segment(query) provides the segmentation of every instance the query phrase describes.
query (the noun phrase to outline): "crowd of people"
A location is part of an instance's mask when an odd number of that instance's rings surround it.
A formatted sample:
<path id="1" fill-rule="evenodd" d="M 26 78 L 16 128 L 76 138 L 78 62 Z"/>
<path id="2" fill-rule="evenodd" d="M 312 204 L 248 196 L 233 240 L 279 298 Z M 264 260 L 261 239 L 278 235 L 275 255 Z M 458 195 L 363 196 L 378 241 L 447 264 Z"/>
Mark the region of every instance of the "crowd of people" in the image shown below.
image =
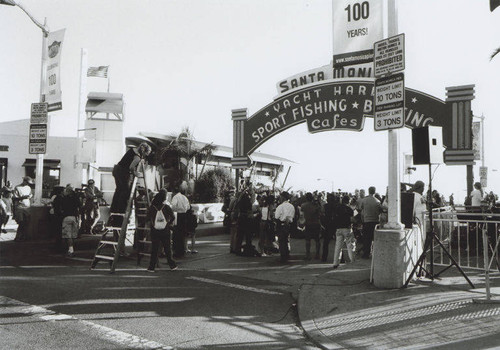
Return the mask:
<path id="1" fill-rule="evenodd" d="M 347 257 L 342 257 L 343 261 L 352 261 L 358 257 L 366 259 L 370 258 L 375 226 L 387 223 L 387 195 L 381 196 L 372 185 L 366 193 L 364 189 L 356 190 L 352 193 L 342 192 L 290 192 L 257 191 L 249 181 L 240 183 L 240 191 L 236 192 L 234 188 L 227 192 L 222 209 L 225 215 L 224 222 L 226 233 L 230 234 L 230 253 L 243 256 L 260 256 L 278 254 L 282 263 L 290 260 L 290 237 L 304 238 L 306 260 L 333 261 L 334 269 L 340 265 L 343 247 L 347 252 Z M 158 252 L 162 246 L 171 270 L 178 267 L 173 258 L 181 258 L 187 253 L 195 254 L 195 235 L 197 223 L 192 207 L 182 188 L 176 186 L 170 199 L 166 189 L 162 189 L 154 196 L 147 215 L 151 228 L 152 253 L 148 271 L 154 272 L 157 261 Z M 74 240 L 83 233 L 102 233 L 94 229 L 100 218 L 100 206 L 103 202 L 103 195 L 91 178 L 82 189 L 74 189 L 71 185 L 55 187 L 52 193 L 50 215 L 51 231 L 56 239 L 56 248 L 61 251 L 65 242 L 68 257 L 74 254 Z M 21 184 L 14 187 L 9 182 L 2 188 L 0 200 L 0 230 L 5 233 L 5 226 L 12 216 L 18 224 L 16 240 L 25 240 L 34 180 L 26 176 Z M 112 213 L 124 214 L 134 176 L 142 177 L 139 166 L 151 152 L 151 146 L 142 142 L 139 146 L 129 149 L 113 169 L 116 187 L 110 209 Z M 425 185 L 421 180 L 411 184 L 401 184 L 401 192 L 412 192 L 413 223 L 422 224 L 426 209 L 455 205 L 452 193 L 448 201 L 436 190 L 424 194 Z M 499 199 L 493 192 L 485 194 L 480 183 L 474 183 L 474 189 L 466 199 L 464 205 L 478 208 L 487 205 L 492 209 Z M 104 227 L 120 227 L 122 215 L 111 215 Z M 333 255 L 329 256 L 329 245 L 335 241 Z M 191 250 L 187 247 L 191 237 Z M 259 242 L 254 247 L 254 238 Z"/>
<path id="2" fill-rule="evenodd" d="M 246 256 L 257 256 L 279 254 L 282 262 L 288 261 L 290 254 L 290 237 L 305 238 L 305 260 L 320 260 L 324 262 L 328 260 L 330 241 L 336 241 L 333 258 L 335 268 L 339 265 L 342 248 L 346 247 L 350 262 L 358 255 L 363 258 L 369 258 L 374 229 L 385 212 L 384 201 L 376 192 L 375 187 L 370 187 L 366 196 L 364 190 L 358 190 L 354 193 L 343 193 L 307 192 L 289 193 L 285 191 L 275 195 L 269 191 L 258 193 L 250 185 L 237 194 L 233 189 L 227 193 L 223 207 L 225 215 L 224 224 L 230 236 L 230 253 Z M 253 237 L 258 239 L 257 248 L 252 243 Z"/>
<path id="3" fill-rule="evenodd" d="M 279 254 L 281 262 L 288 262 L 290 255 L 290 237 L 304 238 L 305 248 L 305 260 L 333 261 L 333 268 L 338 267 L 341 260 L 352 261 L 356 258 L 370 258 L 375 226 L 387 223 L 387 195 L 381 196 L 372 185 L 367 192 L 363 189 L 357 190 L 353 193 L 334 192 L 330 193 L 317 191 L 290 193 L 286 192 L 276 193 L 269 191 L 258 192 L 248 184 L 237 194 L 234 188 L 227 192 L 222 210 L 225 214 L 224 225 L 230 237 L 230 253 L 245 256 L 260 256 Z M 454 204 L 447 201 L 436 189 L 430 194 L 424 192 L 426 186 L 421 180 L 411 184 L 401 184 L 401 192 L 412 193 L 413 206 L 412 223 L 423 224 L 423 217 L 429 202 L 432 209 Z M 329 256 L 329 246 L 331 241 L 335 242 L 333 256 Z M 347 257 L 342 257 L 341 253 L 344 248 L 347 252 Z M 251 244 L 255 238 L 258 244 Z"/>

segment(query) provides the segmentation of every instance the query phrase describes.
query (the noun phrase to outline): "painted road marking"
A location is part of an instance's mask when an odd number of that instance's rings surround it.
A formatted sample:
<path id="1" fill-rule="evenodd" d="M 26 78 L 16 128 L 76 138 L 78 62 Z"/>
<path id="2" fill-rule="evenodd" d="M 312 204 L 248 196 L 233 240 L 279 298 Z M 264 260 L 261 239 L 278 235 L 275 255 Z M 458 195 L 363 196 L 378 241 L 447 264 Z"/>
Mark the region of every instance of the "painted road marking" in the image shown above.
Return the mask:
<path id="1" fill-rule="evenodd" d="M 206 278 L 190 276 L 185 278 L 190 279 L 208 283 L 224 286 L 234 288 L 260 293 L 274 295 L 282 295 L 282 293 L 273 291 L 266 290 L 258 288 L 250 287 L 242 285 L 225 282 Z"/>
<path id="2" fill-rule="evenodd" d="M 9 309 L 28 315 L 37 317 L 42 320 L 50 322 L 69 320 L 75 320 L 85 326 L 94 330 L 101 339 L 115 343 L 128 349 L 153 349 L 172 350 L 174 347 L 166 346 L 160 343 L 136 336 L 132 334 L 120 331 L 85 320 L 81 320 L 72 316 L 58 313 L 40 306 L 32 305 L 10 298 L 4 296 L 0 296 L 0 302 L 3 306 L 2 311 L 6 311 Z"/>

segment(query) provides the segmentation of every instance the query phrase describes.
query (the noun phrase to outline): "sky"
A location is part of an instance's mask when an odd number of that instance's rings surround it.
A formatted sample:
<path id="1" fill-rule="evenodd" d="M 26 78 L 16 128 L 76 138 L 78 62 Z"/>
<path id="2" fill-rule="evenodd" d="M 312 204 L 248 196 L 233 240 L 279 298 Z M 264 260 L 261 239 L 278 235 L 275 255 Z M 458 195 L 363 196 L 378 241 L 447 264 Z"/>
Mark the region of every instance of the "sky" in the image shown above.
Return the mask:
<path id="1" fill-rule="evenodd" d="M 23 0 L 22 4 L 41 22 L 45 17 L 51 31 L 67 28 L 62 51 L 61 74 L 63 110 L 52 113 L 50 131 L 51 136 L 76 136 L 79 84 L 80 48 L 87 48 L 89 66 L 109 65 L 111 92 L 123 93 L 126 104 L 125 135 L 134 135 L 140 131 L 173 134 L 188 125 L 197 140 L 232 146 L 231 109 L 248 108 L 250 116 L 277 97 L 276 83 L 284 78 L 330 63 L 333 53 L 332 0 L 140 0 Z M 500 93 L 500 55 L 490 62 L 490 55 L 500 44 L 500 9 L 490 13 L 489 0 L 398 0 L 398 31 L 405 34 L 405 85 L 444 100 L 446 86 L 475 84 L 475 99 L 472 103 L 473 115 L 485 117 L 485 164 L 489 169 L 487 190 L 500 191 L 500 158 L 496 156 L 500 148 L 498 104 Z M 386 131 L 374 131 L 372 119 L 367 117 L 363 132 L 332 131 L 309 135 L 305 122 L 276 136 L 261 146 L 258 151 L 274 154 L 294 161 L 285 187 L 294 189 L 321 190 L 341 189 L 349 191 L 373 185 L 384 194 L 388 176 L 388 137 Z M 31 102 L 38 102 L 40 84 L 41 32 L 19 8 L 0 5 L 0 27 L 4 33 L 0 39 L 0 121 L 29 118 Z M 448 197 L 452 192 L 459 201 L 466 195 L 466 166 L 433 166 L 433 187 Z M 399 131 L 401 157 L 411 152 L 411 131 L 405 128 Z M 428 167 L 421 164 L 410 177 L 401 175 L 404 182 L 428 181 Z M 106 91 L 106 79 L 90 78 L 87 83 L 87 91 Z M 478 182 L 480 160 L 473 172 Z"/>

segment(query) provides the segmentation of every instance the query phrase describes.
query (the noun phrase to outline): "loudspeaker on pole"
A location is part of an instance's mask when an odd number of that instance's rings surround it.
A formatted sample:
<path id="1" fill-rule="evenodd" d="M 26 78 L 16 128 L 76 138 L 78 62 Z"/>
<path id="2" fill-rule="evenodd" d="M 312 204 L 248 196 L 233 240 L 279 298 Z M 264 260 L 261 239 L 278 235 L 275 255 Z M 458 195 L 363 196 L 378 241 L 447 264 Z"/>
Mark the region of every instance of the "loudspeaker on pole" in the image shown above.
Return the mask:
<path id="1" fill-rule="evenodd" d="M 415 165 L 430 164 L 440 164 L 444 162 L 443 157 L 444 149 L 442 141 L 442 127 L 432 126 L 428 126 L 426 127 L 416 128 L 412 129 L 412 140 L 413 158 L 413 162 Z"/>

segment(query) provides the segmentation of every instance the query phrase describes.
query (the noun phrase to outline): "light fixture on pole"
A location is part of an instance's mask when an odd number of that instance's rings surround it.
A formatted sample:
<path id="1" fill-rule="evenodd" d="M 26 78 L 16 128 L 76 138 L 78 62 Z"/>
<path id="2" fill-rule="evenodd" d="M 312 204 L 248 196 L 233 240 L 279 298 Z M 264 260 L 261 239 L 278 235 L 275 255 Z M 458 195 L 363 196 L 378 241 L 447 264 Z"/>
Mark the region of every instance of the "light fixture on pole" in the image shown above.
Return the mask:
<path id="1" fill-rule="evenodd" d="M 40 93 L 40 102 L 44 102 L 44 84 L 46 72 L 46 42 L 49 31 L 46 18 L 45 19 L 44 24 L 42 24 L 36 20 L 22 4 L 13 0 L 0 0 L 0 5 L 16 6 L 20 8 L 32 21 L 36 25 L 42 30 L 42 47 L 41 70 Z M 35 182 L 34 205 L 41 204 L 42 195 L 43 173 L 43 162 L 44 154 L 37 154 L 35 173 Z"/>

